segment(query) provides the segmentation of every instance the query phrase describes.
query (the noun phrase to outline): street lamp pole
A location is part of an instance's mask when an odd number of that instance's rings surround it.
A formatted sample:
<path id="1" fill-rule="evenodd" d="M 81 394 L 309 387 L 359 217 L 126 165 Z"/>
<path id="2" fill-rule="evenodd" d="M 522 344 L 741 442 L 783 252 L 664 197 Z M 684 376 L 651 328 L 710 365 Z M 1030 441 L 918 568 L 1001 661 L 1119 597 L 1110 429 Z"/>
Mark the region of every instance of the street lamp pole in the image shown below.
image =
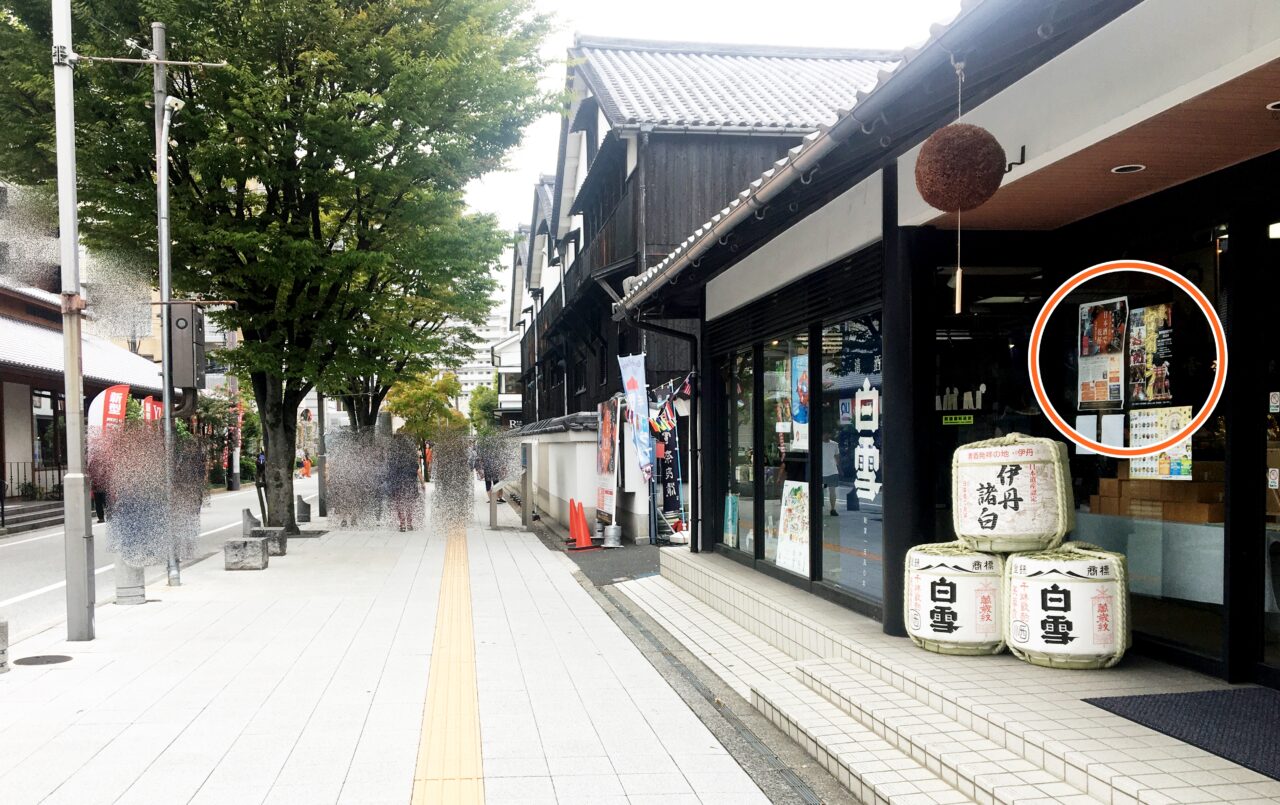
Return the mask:
<path id="1" fill-rule="evenodd" d="M 68 641 L 87 641 L 95 638 L 95 602 L 94 541 L 90 519 L 89 486 L 85 470 L 86 441 L 82 367 L 81 315 L 85 303 L 80 295 L 78 227 L 73 93 L 74 87 L 71 0 L 52 0 L 52 21 L 59 228 L 67 454 L 67 474 L 63 477 L 64 499 L 66 596 Z"/>
<path id="2" fill-rule="evenodd" d="M 165 470 L 167 509 L 171 511 L 173 492 L 173 464 L 175 457 L 174 442 L 175 438 L 173 410 L 173 368 L 171 318 L 171 269 L 170 252 L 168 142 L 173 115 L 184 106 L 183 101 L 167 95 L 163 102 L 163 115 L 161 133 L 157 145 L 158 243 L 160 292 L 162 311 L 162 370 L 164 421 Z M 181 586 L 180 564 L 177 552 L 177 538 L 175 530 L 171 537 L 167 572 L 169 586 Z"/>

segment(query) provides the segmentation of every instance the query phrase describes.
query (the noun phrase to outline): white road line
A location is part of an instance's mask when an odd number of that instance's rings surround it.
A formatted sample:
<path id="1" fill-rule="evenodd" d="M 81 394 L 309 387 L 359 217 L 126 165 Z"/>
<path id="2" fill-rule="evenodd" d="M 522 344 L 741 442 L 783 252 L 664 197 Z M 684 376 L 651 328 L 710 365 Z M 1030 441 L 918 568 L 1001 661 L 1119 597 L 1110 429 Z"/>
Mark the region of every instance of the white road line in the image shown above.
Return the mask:
<path id="1" fill-rule="evenodd" d="M 0 609 L 65 587 L 67 582 L 64 580 L 0 602 Z M 241 525 L 241 521 L 237 521 L 203 532 L 199 536 L 203 537 Z M 95 570 L 95 575 L 114 569 L 114 563 Z"/>
<path id="2" fill-rule="evenodd" d="M 66 587 L 66 582 L 64 580 L 0 602 L 0 608 L 24 601 Z M 95 569 L 95 575 L 97 575 L 111 570 L 115 567 L 114 563 Z"/>

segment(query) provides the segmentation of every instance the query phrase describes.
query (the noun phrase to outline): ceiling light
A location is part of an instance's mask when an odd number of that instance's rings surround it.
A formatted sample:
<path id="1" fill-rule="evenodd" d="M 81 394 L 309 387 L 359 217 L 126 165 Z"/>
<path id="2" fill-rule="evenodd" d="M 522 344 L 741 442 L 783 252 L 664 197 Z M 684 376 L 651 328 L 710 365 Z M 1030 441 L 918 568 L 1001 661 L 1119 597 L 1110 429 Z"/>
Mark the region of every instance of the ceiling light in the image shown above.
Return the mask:
<path id="1" fill-rule="evenodd" d="M 1110 170 L 1114 174 L 1124 174 L 1135 173 L 1143 171 L 1147 168 L 1145 165 L 1136 163 L 1117 165 Z"/>
<path id="2" fill-rule="evenodd" d="M 1269 225 L 1268 231 L 1269 239 L 1280 239 L 1280 222 L 1276 222 Z"/>
<path id="3" fill-rule="evenodd" d="M 1267 104 L 1265 108 L 1270 111 L 1276 112 L 1280 112 L 1280 101 L 1274 101 Z"/>

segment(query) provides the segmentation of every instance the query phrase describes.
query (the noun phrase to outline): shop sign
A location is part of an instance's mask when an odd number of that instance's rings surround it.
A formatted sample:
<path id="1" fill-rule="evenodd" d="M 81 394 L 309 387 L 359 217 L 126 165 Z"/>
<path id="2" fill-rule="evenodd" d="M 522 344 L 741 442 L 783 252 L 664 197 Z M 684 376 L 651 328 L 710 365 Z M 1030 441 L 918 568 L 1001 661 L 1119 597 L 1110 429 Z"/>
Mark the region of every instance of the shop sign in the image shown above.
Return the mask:
<path id="1" fill-rule="evenodd" d="M 870 502 L 878 498 L 882 484 L 880 478 L 881 467 L 880 450 L 876 443 L 880 425 L 880 390 L 871 386 L 870 377 L 864 377 L 862 389 L 856 392 L 854 399 L 854 415 L 858 441 L 854 451 L 855 469 L 855 490 L 859 499 Z"/>
<path id="2" fill-rule="evenodd" d="M 1269 393 L 1269 413 L 1280 413 L 1280 391 Z"/>
<path id="3" fill-rule="evenodd" d="M 1268 468 L 1268 489 L 1275 490 L 1280 489 L 1280 468 Z"/>

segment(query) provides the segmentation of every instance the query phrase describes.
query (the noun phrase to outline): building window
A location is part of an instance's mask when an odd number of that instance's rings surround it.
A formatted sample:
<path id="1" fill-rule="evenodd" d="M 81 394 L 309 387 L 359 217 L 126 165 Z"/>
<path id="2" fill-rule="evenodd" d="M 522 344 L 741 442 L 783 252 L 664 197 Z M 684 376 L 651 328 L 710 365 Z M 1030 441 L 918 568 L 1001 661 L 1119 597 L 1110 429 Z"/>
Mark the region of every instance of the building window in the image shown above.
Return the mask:
<path id="1" fill-rule="evenodd" d="M 33 462 L 37 469 L 61 467 L 65 466 L 66 458 L 65 423 L 65 407 L 62 393 L 33 389 L 31 393 L 32 420 Z"/>
<path id="2" fill-rule="evenodd" d="M 722 541 L 729 547 L 754 555 L 754 503 L 755 499 L 753 461 L 755 452 L 753 419 L 754 377 L 752 350 L 746 349 L 732 354 L 722 366 L 722 378 L 725 406 L 723 424 L 725 445 L 727 449 L 724 520 Z"/>
<path id="3" fill-rule="evenodd" d="M 883 598 L 883 506 L 881 460 L 883 410 L 881 406 L 882 360 L 880 317 L 878 313 L 849 320 L 823 329 L 821 360 L 821 498 L 822 580 L 879 602 Z"/>
<path id="4" fill-rule="evenodd" d="M 764 405 L 763 475 L 764 517 L 764 557 L 766 561 L 807 578 L 809 574 L 809 532 L 796 524 L 808 520 L 808 503 L 810 476 L 809 445 L 810 407 L 810 378 L 807 335 L 799 333 L 764 343 L 763 401 Z"/>

